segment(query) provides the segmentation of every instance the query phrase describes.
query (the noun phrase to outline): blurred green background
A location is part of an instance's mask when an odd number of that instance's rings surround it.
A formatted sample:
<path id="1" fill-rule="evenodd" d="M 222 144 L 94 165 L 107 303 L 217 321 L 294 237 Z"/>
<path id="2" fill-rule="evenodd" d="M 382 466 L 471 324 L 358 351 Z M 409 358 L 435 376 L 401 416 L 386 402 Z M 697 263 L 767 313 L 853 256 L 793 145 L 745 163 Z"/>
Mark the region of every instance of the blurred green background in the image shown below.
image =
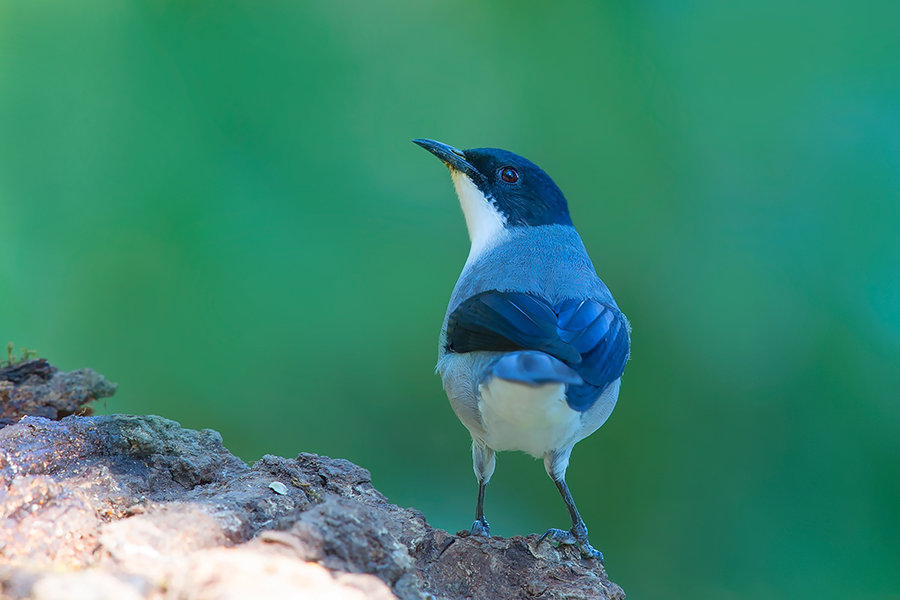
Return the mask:
<path id="1" fill-rule="evenodd" d="M 371 469 L 375 484 L 398 504 L 418 507 L 435 525 L 455 531 L 471 525 L 476 491 L 466 433 L 451 412 L 433 370 L 439 325 L 469 242 L 446 169 L 409 139 L 428 136 L 460 147 L 499 146 L 521 153 L 543 166 L 560 184 L 598 269 L 633 324 L 633 351 L 617 410 L 602 430 L 576 447 L 568 479 L 611 576 L 634 598 L 900 598 L 900 47 L 898 3 L 658 2 L 601 3 L 82 1 L 1 1 L 0 6 L 0 339 L 35 348 L 63 369 L 92 366 L 120 384 L 119 394 L 98 406 L 101 412 L 158 413 L 195 428 L 215 428 L 244 459 L 309 451 L 351 459 Z M 564 507 L 539 461 L 504 453 L 487 495 L 487 514 L 497 535 L 528 533 L 568 524 Z"/>

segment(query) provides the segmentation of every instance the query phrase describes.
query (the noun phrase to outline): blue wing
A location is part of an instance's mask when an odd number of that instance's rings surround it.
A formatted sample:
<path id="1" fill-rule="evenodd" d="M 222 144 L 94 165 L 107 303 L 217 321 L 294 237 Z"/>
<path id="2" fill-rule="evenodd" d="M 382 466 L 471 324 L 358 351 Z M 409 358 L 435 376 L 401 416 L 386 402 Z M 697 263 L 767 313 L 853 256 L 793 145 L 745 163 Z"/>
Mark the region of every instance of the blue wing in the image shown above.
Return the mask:
<path id="1" fill-rule="evenodd" d="M 574 410 L 587 410 L 611 382 L 621 377 L 630 352 L 629 328 L 623 314 L 613 306 L 592 300 L 579 300 L 567 299 L 557 304 L 555 310 L 558 314 L 558 333 L 561 339 L 574 346 L 581 356 L 581 363 L 574 368 L 583 379 L 582 385 L 570 386 L 567 391 L 567 402 Z"/>
<path id="2" fill-rule="evenodd" d="M 570 364 L 581 362 L 580 354 L 572 345 L 562 340 L 557 333 L 557 315 L 549 304 L 533 295 L 516 292 L 486 291 L 471 297 L 459 305 L 448 318 L 447 331 L 447 349 L 453 352 L 464 353 L 479 350 L 502 351 L 539 350 Z"/>
<path id="3" fill-rule="evenodd" d="M 571 409 L 586 411 L 607 387 L 622 375 L 629 353 L 629 335 L 627 323 L 621 312 L 612 305 L 588 299 L 566 299 L 553 306 L 535 295 L 516 292 L 501 292 L 492 290 L 478 294 L 461 303 L 448 318 L 446 343 L 448 351 L 460 353 L 475 351 L 540 351 L 557 359 L 573 370 L 581 380 L 578 384 L 573 377 L 557 379 L 568 384 L 567 401 Z M 545 365 L 531 375 L 529 365 L 538 363 L 518 357 L 495 365 L 494 372 L 499 376 L 498 368 L 509 372 L 505 378 L 526 381 L 530 378 L 544 379 L 548 369 L 563 373 L 562 365 L 554 366 Z"/>

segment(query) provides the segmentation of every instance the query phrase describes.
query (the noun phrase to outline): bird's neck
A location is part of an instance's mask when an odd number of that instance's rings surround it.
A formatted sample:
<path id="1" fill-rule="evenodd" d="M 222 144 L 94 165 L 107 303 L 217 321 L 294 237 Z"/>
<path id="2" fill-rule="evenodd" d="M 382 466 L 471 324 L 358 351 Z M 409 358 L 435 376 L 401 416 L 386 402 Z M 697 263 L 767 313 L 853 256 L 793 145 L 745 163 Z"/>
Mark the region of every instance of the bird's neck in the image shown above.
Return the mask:
<path id="1" fill-rule="evenodd" d="M 465 174 L 453 171 L 451 174 L 465 219 L 471 243 L 467 264 L 472 262 L 503 240 L 506 236 L 506 219 Z"/>

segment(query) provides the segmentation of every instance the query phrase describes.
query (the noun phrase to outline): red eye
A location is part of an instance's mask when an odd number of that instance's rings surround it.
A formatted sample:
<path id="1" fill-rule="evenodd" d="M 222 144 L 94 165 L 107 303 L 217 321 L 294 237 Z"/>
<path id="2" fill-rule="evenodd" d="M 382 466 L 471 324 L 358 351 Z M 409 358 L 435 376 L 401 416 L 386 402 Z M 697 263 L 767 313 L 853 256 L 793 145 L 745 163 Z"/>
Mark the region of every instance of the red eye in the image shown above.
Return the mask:
<path id="1" fill-rule="evenodd" d="M 505 166 L 500 169 L 500 176 L 503 181 L 509 183 L 516 183 L 519 177 L 518 172 L 514 168 L 509 166 Z"/>

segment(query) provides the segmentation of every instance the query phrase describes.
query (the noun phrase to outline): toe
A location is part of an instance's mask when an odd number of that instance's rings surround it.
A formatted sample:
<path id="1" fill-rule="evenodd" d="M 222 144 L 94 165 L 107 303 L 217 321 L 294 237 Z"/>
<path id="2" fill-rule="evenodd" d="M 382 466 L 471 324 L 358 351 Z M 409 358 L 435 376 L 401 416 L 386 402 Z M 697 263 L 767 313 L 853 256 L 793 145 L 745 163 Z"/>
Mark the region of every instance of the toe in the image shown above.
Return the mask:
<path id="1" fill-rule="evenodd" d="M 604 562 L 604 558 L 602 552 L 594 548 L 588 543 L 579 544 L 579 549 L 581 553 L 584 558 L 592 559 L 596 559 L 600 561 L 600 562 Z"/>
<path id="2" fill-rule="evenodd" d="M 546 531 L 538 540 L 538 544 L 542 543 L 546 538 L 553 546 L 566 545 L 571 545 L 577 542 L 574 535 L 569 531 L 551 528 Z"/>
<path id="3" fill-rule="evenodd" d="M 471 535 L 490 537 L 490 527 L 487 521 L 483 519 L 475 521 L 470 531 Z"/>

